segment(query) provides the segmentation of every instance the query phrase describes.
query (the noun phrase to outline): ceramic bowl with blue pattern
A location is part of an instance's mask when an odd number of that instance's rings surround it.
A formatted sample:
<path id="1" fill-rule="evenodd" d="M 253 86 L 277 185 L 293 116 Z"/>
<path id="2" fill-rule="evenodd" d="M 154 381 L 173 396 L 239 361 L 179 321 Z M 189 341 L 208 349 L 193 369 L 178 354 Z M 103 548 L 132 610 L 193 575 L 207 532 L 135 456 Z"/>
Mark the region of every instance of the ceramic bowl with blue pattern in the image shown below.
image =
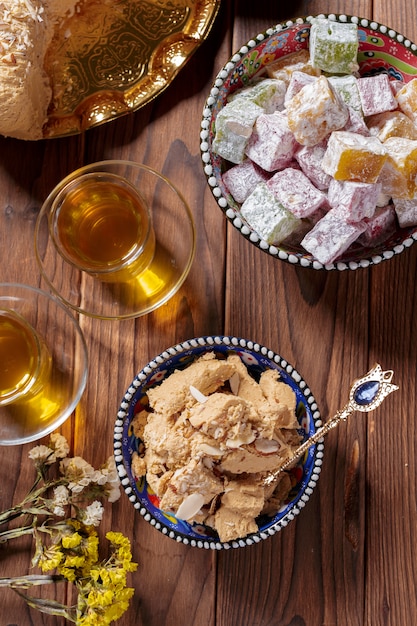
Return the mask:
<path id="1" fill-rule="evenodd" d="M 185 368 L 205 353 L 212 352 L 220 359 L 225 358 L 230 354 L 238 354 L 252 376 L 257 380 L 263 371 L 271 368 L 279 371 L 281 380 L 292 388 L 296 396 L 296 410 L 300 434 L 304 440 L 313 435 L 321 424 L 320 413 L 315 400 L 307 384 L 296 370 L 283 358 L 271 350 L 255 342 L 231 336 L 206 336 L 186 341 L 171 347 L 151 360 L 135 378 L 125 393 L 117 415 L 114 431 L 114 454 L 119 476 L 126 495 L 140 515 L 160 532 L 176 541 L 192 546 L 209 549 L 222 549 L 256 544 L 279 531 L 298 515 L 309 499 L 317 483 L 320 474 L 324 447 L 322 442 L 313 445 L 291 470 L 294 485 L 286 501 L 274 515 L 257 517 L 258 531 L 231 543 L 221 542 L 213 529 L 200 524 L 191 524 L 161 510 L 158 498 L 148 485 L 145 478 L 134 476 L 131 462 L 133 453 L 141 451 L 142 441 L 135 436 L 132 426 L 133 417 L 147 404 L 147 390 L 159 384 L 175 370 Z"/>

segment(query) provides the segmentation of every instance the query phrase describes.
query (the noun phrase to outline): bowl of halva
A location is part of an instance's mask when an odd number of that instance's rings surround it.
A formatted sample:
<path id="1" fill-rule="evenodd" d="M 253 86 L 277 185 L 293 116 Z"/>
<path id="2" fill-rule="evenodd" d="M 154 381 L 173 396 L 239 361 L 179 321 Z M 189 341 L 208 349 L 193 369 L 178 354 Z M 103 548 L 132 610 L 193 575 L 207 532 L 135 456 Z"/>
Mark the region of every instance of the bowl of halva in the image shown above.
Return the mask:
<path id="1" fill-rule="evenodd" d="M 323 442 L 312 445 L 281 472 L 276 471 L 285 460 L 292 459 L 294 451 L 316 432 L 321 423 L 320 413 L 311 390 L 296 369 L 274 351 L 250 340 L 229 336 L 205 336 L 188 340 L 169 348 L 151 360 L 133 380 L 121 403 L 114 428 L 114 454 L 121 482 L 129 499 L 140 515 L 167 537 L 191 546 L 209 549 L 224 549 L 252 545 L 277 533 L 299 514 L 310 498 L 319 478 L 323 454 Z"/>

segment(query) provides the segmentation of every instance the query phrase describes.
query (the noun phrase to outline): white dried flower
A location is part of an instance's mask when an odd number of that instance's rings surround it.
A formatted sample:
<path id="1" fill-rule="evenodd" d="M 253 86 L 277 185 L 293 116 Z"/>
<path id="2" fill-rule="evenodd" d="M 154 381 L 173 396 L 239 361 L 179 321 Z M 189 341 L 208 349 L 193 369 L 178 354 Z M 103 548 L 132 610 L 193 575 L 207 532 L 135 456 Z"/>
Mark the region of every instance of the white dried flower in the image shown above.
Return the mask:
<path id="1" fill-rule="evenodd" d="M 53 456 L 54 451 L 47 446 L 43 445 L 38 445 L 31 449 L 28 454 L 29 458 L 33 460 L 36 465 L 47 463 L 50 463 L 49 459 Z"/>
<path id="2" fill-rule="evenodd" d="M 110 503 L 114 502 L 119 499 L 121 493 L 120 490 L 120 481 L 115 463 L 114 456 L 110 456 L 107 460 L 104 466 L 103 466 L 98 470 L 99 476 L 97 482 L 102 488 L 107 498 Z"/>
<path id="3" fill-rule="evenodd" d="M 50 437 L 50 445 L 52 449 L 53 447 L 54 453 L 54 462 L 58 459 L 62 459 L 68 456 L 70 448 L 65 437 L 58 433 L 53 433 Z"/>
<path id="4" fill-rule="evenodd" d="M 77 456 L 76 457 L 63 459 L 60 463 L 60 473 L 69 481 L 68 485 L 68 489 L 74 493 L 79 493 L 86 487 L 96 480 L 96 470 L 81 457 Z"/>
<path id="5" fill-rule="evenodd" d="M 82 522 L 87 525 L 99 526 L 103 516 L 104 508 L 102 504 L 98 501 L 94 501 L 89 505 L 81 512 L 79 516 Z"/>
<path id="6" fill-rule="evenodd" d="M 65 515 L 65 511 L 63 507 L 59 506 L 55 506 L 53 510 L 53 514 L 59 517 L 64 517 Z"/>
<path id="7" fill-rule="evenodd" d="M 53 504 L 61 507 L 66 505 L 69 504 L 69 492 L 66 486 L 64 485 L 59 485 L 54 489 L 53 493 L 54 495 L 53 500 Z"/>

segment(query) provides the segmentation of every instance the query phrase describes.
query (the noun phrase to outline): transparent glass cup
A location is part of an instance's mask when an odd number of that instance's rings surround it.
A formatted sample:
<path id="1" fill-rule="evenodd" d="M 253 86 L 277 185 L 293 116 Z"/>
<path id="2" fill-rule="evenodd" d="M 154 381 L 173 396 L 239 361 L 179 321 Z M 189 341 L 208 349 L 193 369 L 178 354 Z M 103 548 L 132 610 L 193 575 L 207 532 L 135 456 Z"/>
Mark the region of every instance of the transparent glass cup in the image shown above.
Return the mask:
<path id="1" fill-rule="evenodd" d="M 51 371 L 51 358 L 48 348 L 43 340 L 25 318 L 13 310 L 0 308 L 0 406 L 33 400 L 42 393 L 49 380 Z"/>
<path id="2" fill-rule="evenodd" d="M 79 313 L 101 319 L 120 319 L 133 318 L 148 314 L 167 302 L 180 288 L 189 273 L 195 255 L 196 237 L 194 221 L 188 205 L 181 193 L 169 179 L 147 166 L 124 160 L 109 160 L 90 164 L 71 173 L 52 190 L 42 205 L 35 227 L 35 251 L 42 275 L 48 286 L 63 302 Z"/>
<path id="3" fill-rule="evenodd" d="M 15 283 L 1 283 L 0 288 L 0 445 L 17 445 L 37 440 L 58 428 L 72 414 L 80 400 L 86 385 L 88 368 L 87 350 L 84 338 L 77 321 L 70 310 L 55 297 L 37 288 Z"/>
<path id="4" fill-rule="evenodd" d="M 49 219 L 50 234 L 58 253 L 77 268 L 104 282 L 128 282 L 147 269 L 154 256 L 155 250 L 155 237 L 148 206 L 138 189 L 126 179 L 114 173 L 108 172 L 89 172 L 76 177 L 66 184 L 57 194 L 52 203 Z"/>

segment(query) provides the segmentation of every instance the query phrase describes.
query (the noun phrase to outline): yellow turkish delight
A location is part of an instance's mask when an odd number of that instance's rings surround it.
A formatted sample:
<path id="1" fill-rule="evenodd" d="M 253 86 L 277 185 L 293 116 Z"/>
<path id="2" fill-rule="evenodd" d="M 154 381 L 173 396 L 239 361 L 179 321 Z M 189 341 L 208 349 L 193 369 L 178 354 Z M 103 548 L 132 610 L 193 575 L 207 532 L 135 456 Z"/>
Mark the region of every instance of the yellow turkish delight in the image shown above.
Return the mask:
<path id="1" fill-rule="evenodd" d="M 401 111 L 407 115 L 413 122 L 417 123 L 417 77 L 408 82 L 396 93 L 395 98 Z"/>
<path id="2" fill-rule="evenodd" d="M 283 80 L 287 84 L 288 84 L 294 71 L 303 72 L 314 76 L 318 76 L 322 73 L 318 68 L 314 68 L 311 62 L 309 51 L 306 49 L 302 49 L 283 57 L 282 57 L 273 62 L 266 67 L 267 75 L 271 78 Z"/>
<path id="3" fill-rule="evenodd" d="M 288 118 L 288 125 L 298 142 L 303 145 L 311 146 L 320 142 L 333 131 L 343 128 L 349 119 L 349 110 L 336 91 L 325 76 L 321 76 L 313 83 L 305 85 L 292 99 L 287 102 L 286 107 Z"/>
<path id="4" fill-rule="evenodd" d="M 387 153 L 382 143 L 377 138 L 372 136 L 366 137 L 357 133 L 353 133 L 348 131 L 335 131 L 330 136 L 322 162 L 322 167 L 325 172 L 333 177 L 337 180 L 349 180 L 368 183 L 376 183 L 387 158 Z"/>
<path id="5" fill-rule="evenodd" d="M 371 134 L 377 137 L 381 142 L 385 142 L 388 138 L 393 136 L 402 137 L 410 139 L 417 139 L 417 127 L 409 117 L 400 111 L 396 110 L 397 111 L 387 111 L 370 117 L 367 121 L 368 128 Z"/>
<path id="6" fill-rule="evenodd" d="M 384 146 L 386 148 L 388 157 L 381 174 L 382 192 L 398 198 L 412 198 L 417 192 L 417 140 L 413 140 L 399 137 L 391 137 L 385 141 Z"/>

